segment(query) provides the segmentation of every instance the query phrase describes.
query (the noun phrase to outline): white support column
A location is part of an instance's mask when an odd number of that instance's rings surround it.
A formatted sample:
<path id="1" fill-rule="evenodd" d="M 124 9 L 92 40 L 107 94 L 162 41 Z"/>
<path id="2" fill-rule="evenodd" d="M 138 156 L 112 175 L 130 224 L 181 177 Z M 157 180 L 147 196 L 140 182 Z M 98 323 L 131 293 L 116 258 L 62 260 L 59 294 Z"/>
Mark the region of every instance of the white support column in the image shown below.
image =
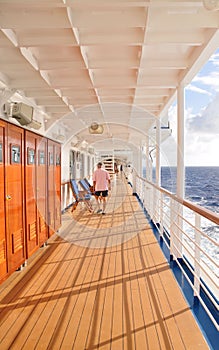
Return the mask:
<path id="1" fill-rule="evenodd" d="M 136 173 L 140 175 L 139 168 L 141 153 L 141 149 L 140 151 L 135 149 L 133 156 L 133 169 L 131 173 L 128 177 L 130 181 L 132 184 L 132 189 L 133 193 L 136 193 Z"/>
<path id="2" fill-rule="evenodd" d="M 185 105 L 184 100 L 184 85 L 182 84 L 178 87 L 177 104 L 177 184 L 176 193 L 179 198 L 183 199 L 185 192 L 185 175 L 184 154 L 184 123 L 185 125 L 184 116 Z M 178 203 L 175 209 L 177 213 L 174 219 L 176 221 L 178 228 L 175 225 L 175 231 L 176 229 L 175 235 L 178 237 L 174 245 L 176 246 L 176 250 L 174 253 L 176 258 L 180 258 L 182 255 L 182 242 L 183 220 L 181 219 L 183 215 L 183 206 Z"/>
<path id="3" fill-rule="evenodd" d="M 134 152 L 133 162 L 133 166 L 137 173 L 137 174 L 141 176 L 142 172 L 141 166 L 142 164 L 141 157 L 142 159 L 142 150 L 140 145 L 139 147 L 136 151 L 136 148 Z"/>
<path id="4" fill-rule="evenodd" d="M 160 160 L 160 153 L 161 135 L 161 125 L 160 120 L 161 119 L 157 118 L 156 123 L 156 183 L 159 187 L 161 183 L 161 177 Z"/>
<path id="5" fill-rule="evenodd" d="M 147 134 L 146 139 L 146 179 L 151 182 L 152 180 L 152 162 L 150 156 L 149 141 L 149 137 Z"/>
<path id="6" fill-rule="evenodd" d="M 147 134 L 146 139 L 146 145 L 145 149 L 146 153 L 146 178 L 149 182 L 150 180 L 149 172 L 150 166 L 150 165 L 149 161 L 150 163 L 149 156 L 150 158 L 149 153 L 149 137 Z"/>
<path id="7" fill-rule="evenodd" d="M 185 86 L 181 85 L 178 87 L 178 91 L 177 116 L 177 187 L 176 192 L 178 197 L 183 198 L 184 198 L 185 190 L 185 175 L 184 154 L 184 123 L 185 125 L 184 118 L 184 112 L 185 108 L 184 103 L 184 87 Z"/>
<path id="8" fill-rule="evenodd" d="M 141 144 L 139 155 L 140 155 L 139 160 L 139 171 L 138 173 L 142 178 L 143 174 L 143 147 Z"/>
<path id="9" fill-rule="evenodd" d="M 161 175 L 160 157 L 161 133 L 161 123 L 159 118 L 157 118 L 156 123 L 156 185 L 160 187 L 161 185 Z M 160 224 L 159 206 L 160 204 L 160 192 L 156 190 L 155 189 L 153 197 L 155 206 L 154 207 L 154 216 L 153 218 L 155 222 Z"/>

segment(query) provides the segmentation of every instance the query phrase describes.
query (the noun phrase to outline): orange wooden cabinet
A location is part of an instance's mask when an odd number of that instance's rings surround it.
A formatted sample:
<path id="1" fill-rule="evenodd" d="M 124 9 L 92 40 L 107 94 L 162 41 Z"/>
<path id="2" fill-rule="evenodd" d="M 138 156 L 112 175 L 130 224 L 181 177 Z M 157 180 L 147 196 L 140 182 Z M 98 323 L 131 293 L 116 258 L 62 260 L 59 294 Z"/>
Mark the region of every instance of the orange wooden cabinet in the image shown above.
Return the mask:
<path id="1" fill-rule="evenodd" d="M 10 274 L 18 268 L 41 246 L 47 241 L 48 237 L 58 230 L 61 224 L 61 145 L 51 140 L 3 120 L 0 120 L 0 283 Z"/>

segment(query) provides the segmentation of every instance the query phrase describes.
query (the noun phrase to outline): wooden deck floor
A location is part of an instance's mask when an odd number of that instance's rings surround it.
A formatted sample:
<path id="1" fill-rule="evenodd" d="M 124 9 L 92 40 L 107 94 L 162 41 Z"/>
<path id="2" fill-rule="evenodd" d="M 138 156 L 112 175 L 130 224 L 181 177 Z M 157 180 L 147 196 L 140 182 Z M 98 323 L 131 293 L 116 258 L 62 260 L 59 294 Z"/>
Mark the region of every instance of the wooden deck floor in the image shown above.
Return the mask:
<path id="1" fill-rule="evenodd" d="M 1 295 L 0 324 L 0 349 L 53 349 L 117 349 L 148 349 L 152 350 L 159 349 L 208 349 L 207 345 L 178 286 L 148 223 L 136 199 L 131 193 L 129 187 L 119 177 L 114 183 L 112 194 L 109 200 L 106 215 L 92 214 L 80 205 L 73 214 L 69 211 L 63 215 L 63 226 L 59 233 L 50 239 L 48 246 L 38 251 L 23 271 L 14 273 L 0 288 Z"/>

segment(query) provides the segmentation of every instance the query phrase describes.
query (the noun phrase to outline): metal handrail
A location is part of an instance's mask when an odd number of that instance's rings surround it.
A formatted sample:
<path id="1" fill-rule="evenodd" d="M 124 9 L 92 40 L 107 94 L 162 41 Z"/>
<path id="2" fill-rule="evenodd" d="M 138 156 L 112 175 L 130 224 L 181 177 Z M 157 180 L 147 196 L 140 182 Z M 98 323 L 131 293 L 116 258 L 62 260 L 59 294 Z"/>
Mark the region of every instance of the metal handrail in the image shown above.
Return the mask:
<path id="1" fill-rule="evenodd" d="M 155 184 L 136 174 L 136 177 L 143 181 L 154 188 L 158 190 L 159 190 L 159 192 L 164 194 L 171 198 L 172 198 L 177 202 L 199 214 L 202 216 L 218 225 L 219 225 L 219 215 L 207 209 L 200 206 L 189 201 L 178 197 L 164 188 L 160 187 Z"/>
<path id="2" fill-rule="evenodd" d="M 160 235 L 169 249 L 171 257 L 175 260 L 192 289 L 194 297 L 197 297 L 203 307 L 218 331 L 219 327 L 217 321 L 201 294 L 201 288 L 216 310 L 218 310 L 218 275 L 217 271 L 219 266 L 216 260 L 206 252 L 202 244 L 203 238 L 216 251 L 218 252 L 219 244 L 214 238 L 210 237 L 202 230 L 201 223 L 202 219 L 207 219 L 212 226 L 219 225 L 219 215 L 189 201 L 178 197 L 164 188 L 162 188 L 140 176 L 134 171 L 131 176 L 135 185 L 134 191 L 138 196 L 145 210 L 148 212 Z M 182 265 L 181 261 L 182 259 L 190 272 L 194 277 L 194 282 L 192 282 Z M 190 222 L 184 211 L 190 214 L 195 223 Z M 167 240 L 164 233 L 167 233 Z M 200 227 L 196 222 L 200 223 Z"/>

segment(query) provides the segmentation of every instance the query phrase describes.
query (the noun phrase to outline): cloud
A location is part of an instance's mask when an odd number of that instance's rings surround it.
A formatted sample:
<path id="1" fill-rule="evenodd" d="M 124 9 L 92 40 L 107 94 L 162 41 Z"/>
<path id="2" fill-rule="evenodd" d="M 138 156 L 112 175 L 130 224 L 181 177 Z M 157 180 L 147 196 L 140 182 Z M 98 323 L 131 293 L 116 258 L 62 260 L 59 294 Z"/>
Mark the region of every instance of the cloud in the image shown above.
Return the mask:
<path id="1" fill-rule="evenodd" d="M 219 141 L 219 93 L 214 100 L 205 108 L 201 109 L 199 114 L 193 114 L 193 108 L 187 108 L 185 112 L 185 165 L 201 166 L 199 165 L 208 166 L 214 165 L 219 167 L 219 157 L 218 157 Z M 172 131 L 172 136 L 162 143 L 161 148 L 162 149 L 161 156 L 161 164 L 172 166 L 176 165 L 177 145 L 177 106 L 173 104 L 170 108 L 168 113 L 170 124 Z"/>
<path id="2" fill-rule="evenodd" d="M 210 87 L 211 90 L 215 91 L 219 91 L 219 72 L 215 71 L 210 72 L 212 73 L 208 73 L 208 75 L 198 75 L 193 79 L 193 83 L 202 84 L 207 86 Z"/>
<path id="3" fill-rule="evenodd" d="M 202 94 L 205 94 L 211 96 L 213 95 L 208 91 L 199 87 L 196 86 L 192 84 L 190 84 L 185 88 L 188 90 Z"/>
<path id="4" fill-rule="evenodd" d="M 218 155 L 219 143 L 219 62 L 219 49 L 217 52 L 213 55 L 206 66 L 193 80 L 185 89 L 189 91 L 186 97 L 185 124 L 185 143 L 184 147 L 185 163 L 186 165 L 201 166 L 219 166 L 219 159 Z M 176 164 L 177 142 L 177 106 L 176 103 L 171 106 L 168 112 L 168 115 L 172 131 L 172 137 L 166 140 L 162 145 L 162 164 Z"/>
<path id="5" fill-rule="evenodd" d="M 201 112 L 203 113 L 194 116 L 190 116 L 187 120 L 186 123 L 186 127 L 188 131 L 194 133 L 196 132 L 204 134 L 213 134 L 218 137 L 219 131 L 219 94 L 217 94 L 216 98 Z"/>
<path id="6" fill-rule="evenodd" d="M 200 166 L 200 165 L 207 166 L 219 166 L 218 148 L 219 148 L 219 138 L 217 137 L 210 137 L 207 135 L 203 135 L 201 136 L 197 134 L 191 135 L 188 134 L 186 137 L 185 148 L 185 162 L 187 165 Z"/>
<path id="7" fill-rule="evenodd" d="M 209 60 L 209 62 L 210 62 L 216 67 L 218 67 L 219 65 L 219 50 L 214 54 L 213 54 Z"/>

